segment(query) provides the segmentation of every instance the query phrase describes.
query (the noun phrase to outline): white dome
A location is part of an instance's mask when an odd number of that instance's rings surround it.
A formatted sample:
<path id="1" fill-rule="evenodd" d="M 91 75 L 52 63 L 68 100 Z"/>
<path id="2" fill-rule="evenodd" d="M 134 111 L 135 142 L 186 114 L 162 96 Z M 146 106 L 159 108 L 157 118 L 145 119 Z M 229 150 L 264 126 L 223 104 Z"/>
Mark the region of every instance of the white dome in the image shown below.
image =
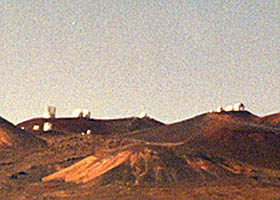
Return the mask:
<path id="1" fill-rule="evenodd" d="M 143 112 L 139 114 L 138 117 L 139 118 L 143 118 L 147 117 L 147 113 L 145 112 Z"/>
<path id="2" fill-rule="evenodd" d="M 235 103 L 233 107 L 234 111 L 244 111 L 245 109 L 245 107 L 243 103 L 239 102 L 240 103 Z"/>
<path id="3" fill-rule="evenodd" d="M 233 111 L 233 109 L 234 109 L 232 105 L 229 105 L 225 107 L 225 111 L 228 112 Z"/>
<path id="4" fill-rule="evenodd" d="M 82 117 L 83 116 L 82 109 L 78 108 L 74 110 L 72 114 L 74 118 L 75 117 Z"/>
<path id="5" fill-rule="evenodd" d="M 81 117 L 86 118 L 90 118 L 90 114 L 92 114 L 86 109 L 84 109 L 78 108 L 74 110 L 72 114 L 74 118 L 75 117 L 77 118 Z"/>

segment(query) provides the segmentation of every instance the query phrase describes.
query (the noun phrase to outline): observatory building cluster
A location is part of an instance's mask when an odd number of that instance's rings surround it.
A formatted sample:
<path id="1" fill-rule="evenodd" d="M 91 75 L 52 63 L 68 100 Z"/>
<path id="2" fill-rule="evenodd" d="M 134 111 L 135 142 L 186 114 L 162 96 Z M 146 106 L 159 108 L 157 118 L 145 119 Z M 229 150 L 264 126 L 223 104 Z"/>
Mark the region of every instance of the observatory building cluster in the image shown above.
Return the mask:
<path id="1" fill-rule="evenodd" d="M 78 108 L 73 111 L 72 116 L 74 118 L 83 118 L 90 119 L 90 117 L 91 113 L 86 109 L 85 109 Z M 56 107 L 54 106 L 46 106 L 45 109 L 45 113 L 44 111 L 43 118 L 46 119 L 51 119 L 56 118 Z M 35 131 L 39 131 L 41 129 L 45 132 L 53 130 L 53 125 L 51 122 L 47 121 L 46 121 L 40 129 L 40 125 L 36 124 L 33 126 L 33 130 Z M 88 134 L 90 134 L 89 130 L 87 133 Z M 21 128 L 24 129 L 24 127 Z"/>
<path id="2" fill-rule="evenodd" d="M 54 121 L 48 119 L 52 119 L 56 118 L 56 107 L 54 106 L 46 106 L 43 118 L 46 119 L 43 124 L 39 125 L 40 124 L 35 124 L 32 129 L 35 131 L 41 131 L 45 132 L 52 131 L 54 127 L 53 126 L 52 122 Z M 210 111 L 213 112 L 219 113 L 226 112 L 236 112 L 245 111 L 245 107 L 243 103 L 239 102 L 232 105 L 229 105 L 223 108 L 222 106 L 216 107 L 218 108 L 214 111 Z M 86 109 L 76 108 L 72 113 L 72 118 L 79 118 L 90 119 L 91 115 L 90 111 Z M 141 114 L 136 117 L 142 119 L 148 117 L 147 113 L 146 112 L 142 112 Z M 80 134 L 85 135 L 91 134 L 91 130 L 88 130 Z M 26 127 L 20 127 L 23 129 Z"/>
<path id="3" fill-rule="evenodd" d="M 241 111 L 245 111 L 245 107 L 243 103 L 239 102 L 232 105 L 229 105 L 224 108 L 221 106 L 217 107 L 216 112 L 220 113 L 224 111 L 225 112 L 230 112 L 234 111 L 236 112 Z"/>
<path id="4" fill-rule="evenodd" d="M 43 123 L 36 123 L 32 126 L 32 130 L 37 132 L 38 131 L 48 132 L 49 131 L 53 131 L 55 128 L 53 123 L 55 118 L 56 118 L 56 107 L 54 106 L 46 106 L 44 110 L 43 119 Z M 91 113 L 89 110 L 80 108 L 75 108 L 77 109 L 73 110 L 72 115 L 70 118 L 77 118 L 90 119 L 91 115 Z M 142 119 L 148 117 L 147 113 L 146 112 L 142 112 L 141 114 L 136 117 Z M 83 135 L 87 135 L 91 134 L 92 131 L 91 130 L 87 130 L 80 133 Z M 24 129 L 27 128 L 23 126 L 20 128 Z"/>

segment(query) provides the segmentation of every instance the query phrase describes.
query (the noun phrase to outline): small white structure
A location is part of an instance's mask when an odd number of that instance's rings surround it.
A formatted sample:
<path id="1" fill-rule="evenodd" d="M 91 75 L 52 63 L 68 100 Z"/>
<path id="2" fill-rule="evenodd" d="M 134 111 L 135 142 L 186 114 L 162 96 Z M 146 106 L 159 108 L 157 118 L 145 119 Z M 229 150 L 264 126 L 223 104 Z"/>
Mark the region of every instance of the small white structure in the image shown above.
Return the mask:
<path id="1" fill-rule="evenodd" d="M 139 114 L 138 117 L 138 118 L 142 119 L 147 117 L 148 116 L 146 112 L 143 112 Z"/>
<path id="2" fill-rule="evenodd" d="M 45 118 L 55 118 L 56 112 L 56 107 L 54 106 L 46 106 L 45 108 L 45 112 L 43 116 Z"/>
<path id="3" fill-rule="evenodd" d="M 92 114 L 86 109 L 84 109 L 78 108 L 74 110 L 72 114 L 73 114 L 73 117 L 78 118 L 90 118 L 90 114 Z"/>
<path id="4" fill-rule="evenodd" d="M 217 106 L 216 112 L 220 113 L 224 110 L 223 109 L 220 105 L 218 108 Z"/>
<path id="5" fill-rule="evenodd" d="M 49 122 L 45 122 L 43 126 L 43 131 L 45 132 L 53 130 L 52 129 L 52 124 Z"/>
<path id="6" fill-rule="evenodd" d="M 91 113 L 86 109 L 81 110 L 83 111 L 83 116 L 84 118 L 88 118 L 89 120 Z"/>
<path id="7" fill-rule="evenodd" d="M 236 111 L 244 111 L 245 109 L 245 107 L 243 103 L 239 102 L 240 103 L 235 103 L 233 106 L 233 110 Z"/>
<path id="8" fill-rule="evenodd" d="M 82 109 L 78 108 L 74 110 L 72 114 L 73 116 L 74 117 L 79 118 L 77 117 L 82 117 Z"/>
<path id="9" fill-rule="evenodd" d="M 234 109 L 232 105 L 227 105 L 229 106 L 226 106 L 224 110 L 227 112 L 233 111 L 233 109 Z"/>
<path id="10" fill-rule="evenodd" d="M 81 132 L 82 137 L 83 136 L 86 135 L 90 135 L 91 134 L 91 130 L 89 129 L 85 132 Z"/>
<path id="11" fill-rule="evenodd" d="M 39 131 L 40 130 L 40 126 L 38 125 L 34 125 L 33 128 L 34 131 Z"/>

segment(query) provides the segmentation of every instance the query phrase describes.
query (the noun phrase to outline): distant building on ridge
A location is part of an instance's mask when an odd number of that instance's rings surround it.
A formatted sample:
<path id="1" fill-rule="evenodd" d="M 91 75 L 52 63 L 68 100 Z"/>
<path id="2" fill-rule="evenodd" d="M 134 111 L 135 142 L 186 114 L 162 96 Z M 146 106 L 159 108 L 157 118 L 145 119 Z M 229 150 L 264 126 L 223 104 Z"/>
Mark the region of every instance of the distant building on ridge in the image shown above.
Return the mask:
<path id="1" fill-rule="evenodd" d="M 220 106 L 216 109 L 216 112 L 220 113 L 224 111 L 227 112 L 236 111 L 234 112 L 245 111 L 245 107 L 243 103 L 239 102 L 237 103 L 236 103 L 233 105 L 229 105 L 224 108 Z"/>
<path id="2" fill-rule="evenodd" d="M 72 114 L 74 118 L 88 118 L 89 120 L 90 116 L 91 113 L 86 109 L 84 109 L 78 108 L 74 110 Z"/>
<path id="3" fill-rule="evenodd" d="M 46 106 L 45 108 L 45 112 L 43 116 L 45 118 L 55 118 L 56 114 L 56 107 L 54 106 Z"/>

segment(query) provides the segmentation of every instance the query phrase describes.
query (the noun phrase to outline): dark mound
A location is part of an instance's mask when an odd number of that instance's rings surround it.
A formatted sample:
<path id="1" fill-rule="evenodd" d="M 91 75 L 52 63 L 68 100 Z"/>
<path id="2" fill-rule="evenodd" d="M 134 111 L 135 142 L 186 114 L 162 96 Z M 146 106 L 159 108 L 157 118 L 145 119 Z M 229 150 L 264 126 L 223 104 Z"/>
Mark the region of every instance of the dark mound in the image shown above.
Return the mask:
<path id="1" fill-rule="evenodd" d="M 95 183 L 106 184 L 113 182 L 124 184 L 130 183 L 137 184 L 162 184 L 196 182 L 220 179 L 227 177 L 246 176 L 255 176 L 259 173 L 263 173 L 263 169 L 279 170 L 280 162 L 280 137 L 274 133 L 278 131 L 272 127 L 261 125 L 257 122 L 259 118 L 247 112 L 227 112 L 222 113 L 208 113 L 174 124 L 136 131 L 116 137 L 106 138 L 101 138 L 97 142 L 94 155 L 90 156 L 75 164 L 43 178 L 43 182 L 55 179 L 62 179 L 67 182 L 69 181 L 80 183 L 91 181 Z"/>
<path id="2" fill-rule="evenodd" d="M 117 135 L 129 132 L 136 130 L 144 129 L 158 126 L 165 125 L 164 124 L 148 117 L 142 118 L 137 118 L 134 117 L 130 118 L 119 119 L 109 120 L 104 120 L 81 118 L 51 118 L 47 119 L 43 118 L 37 118 L 22 122 L 17 125 L 18 127 L 22 127 L 26 130 L 30 132 L 37 133 L 43 133 L 43 129 L 44 123 L 48 122 L 52 124 L 52 132 L 63 133 L 70 133 L 68 134 L 77 133 L 87 133 L 89 130 L 91 134 L 96 135 L 106 135 L 113 134 Z M 38 130 L 34 130 L 34 126 L 38 126 Z"/>
<path id="3" fill-rule="evenodd" d="M 237 159 L 241 161 L 248 162 L 249 164 L 260 165 L 270 167 L 274 166 L 279 168 L 280 160 L 280 149 L 279 144 L 280 140 L 279 133 L 279 129 L 259 124 L 258 118 L 247 112 L 232 112 L 228 113 L 209 113 L 198 116 L 191 119 L 164 127 L 160 127 L 133 134 L 127 136 L 127 137 L 148 142 L 167 143 L 185 142 L 180 152 L 202 152 L 205 154 Z M 272 159 L 275 162 L 271 162 Z"/>
<path id="4" fill-rule="evenodd" d="M 109 133 L 117 135 L 122 135 L 122 134 L 138 130 L 144 130 L 142 129 L 152 128 L 160 126 L 164 126 L 165 124 L 154 119 L 149 117 L 138 118 L 136 117 L 133 117 L 129 118 L 118 119 L 108 120 L 94 120 L 102 124 L 105 124 Z"/>
<path id="5" fill-rule="evenodd" d="M 0 147 L 9 148 L 14 148 L 19 149 L 17 148 L 23 149 L 27 148 L 28 149 L 36 147 L 40 147 L 45 146 L 46 143 L 41 139 L 38 138 L 32 134 L 20 129 L 20 128 L 14 125 L 8 121 L 1 117 L 0 118 Z"/>
<path id="6" fill-rule="evenodd" d="M 87 132 L 87 130 L 91 130 L 92 133 L 95 134 L 105 135 L 109 133 L 105 125 L 101 124 L 93 120 L 90 120 L 86 118 L 48 118 L 50 119 L 44 118 L 35 118 L 30 120 L 19 123 L 17 126 L 23 128 L 26 130 L 37 134 L 44 133 L 44 129 L 43 128 L 45 123 L 47 123 L 47 122 L 52 124 L 52 132 L 71 134 L 74 133 L 78 133 Z M 34 127 L 36 127 L 37 126 L 36 130 Z"/>

